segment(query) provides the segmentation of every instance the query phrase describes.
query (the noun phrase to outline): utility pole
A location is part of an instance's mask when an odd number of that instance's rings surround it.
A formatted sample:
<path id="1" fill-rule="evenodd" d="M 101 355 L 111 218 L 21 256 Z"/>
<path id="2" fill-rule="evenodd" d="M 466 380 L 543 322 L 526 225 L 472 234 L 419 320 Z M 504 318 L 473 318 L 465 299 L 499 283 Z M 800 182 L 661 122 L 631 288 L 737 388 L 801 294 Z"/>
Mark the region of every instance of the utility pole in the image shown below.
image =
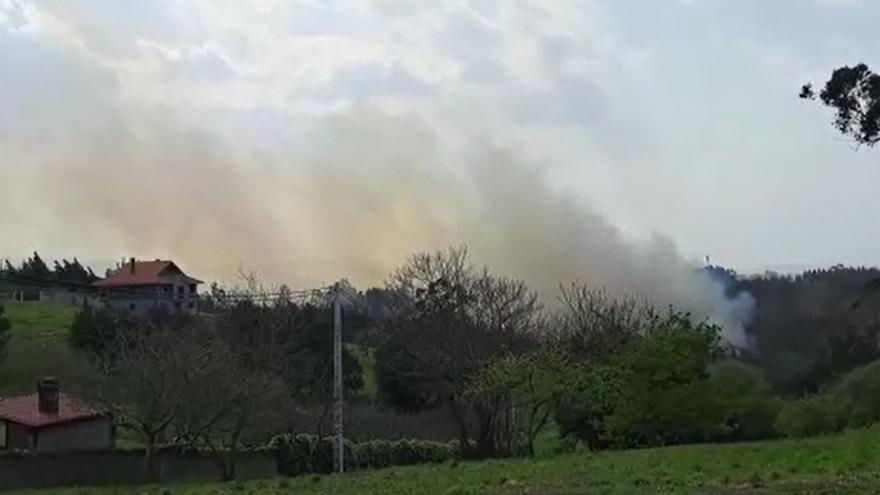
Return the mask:
<path id="1" fill-rule="evenodd" d="M 333 376 L 334 380 L 333 391 L 334 406 L 333 413 L 335 435 L 334 442 L 334 471 L 338 473 L 344 472 L 344 444 L 343 411 L 344 400 L 342 358 L 342 323 L 341 284 L 337 282 L 334 286 L 333 304 L 334 320 L 333 351 Z"/>

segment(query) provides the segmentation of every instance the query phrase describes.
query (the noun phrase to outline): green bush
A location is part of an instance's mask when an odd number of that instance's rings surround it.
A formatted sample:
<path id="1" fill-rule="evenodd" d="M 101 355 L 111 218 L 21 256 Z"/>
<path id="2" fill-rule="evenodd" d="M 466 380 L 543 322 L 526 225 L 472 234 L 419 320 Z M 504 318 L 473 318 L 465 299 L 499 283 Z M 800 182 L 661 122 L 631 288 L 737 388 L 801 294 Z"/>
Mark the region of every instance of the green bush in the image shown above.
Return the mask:
<path id="1" fill-rule="evenodd" d="M 837 414 L 841 419 L 842 426 L 857 427 L 867 426 L 880 420 L 880 361 L 875 361 L 846 375 L 830 392 L 831 397 Z"/>
<path id="2" fill-rule="evenodd" d="M 356 443 L 345 441 L 346 470 L 375 469 L 392 466 L 431 463 L 439 463 L 459 458 L 457 442 L 442 442 L 418 440 L 398 440 L 394 441 L 378 440 Z M 333 439 L 328 437 L 321 438 L 311 435 L 299 434 L 276 437 L 272 444 L 277 453 L 279 473 L 288 476 L 317 473 L 331 473 L 333 466 Z"/>
<path id="3" fill-rule="evenodd" d="M 760 370 L 736 360 L 725 360 L 712 366 L 710 370 L 711 392 L 724 412 L 723 424 L 719 428 L 717 440 L 750 440 L 773 437 L 776 433 L 775 424 L 783 403 L 773 395 L 772 386 Z"/>
<path id="4" fill-rule="evenodd" d="M 826 395 L 818 395 L 789 402 L 784 405 L 776 421 L 776 430 L 782 435 L 789 437 L 804 437 L 833 432 L 839 429 L 838 415 L 832 399 Z"/>
<path id="5" fill-rule="evenodd" d="M 719 351 L 719 327 L 703 322 L 694 322 L 688 314 L 672 312 L 652 318 L 643 334 L 632 340 L 615 356 L 610 359 L 610 364 L 619 369 L 619 392 L 611 411 L 603 422 L 612 448 L 623 448 L 666 445 L 706 441 L 712 438 L 723 417 L 723 409 L 711 392 L 709 380 L 709 368 Z"/>

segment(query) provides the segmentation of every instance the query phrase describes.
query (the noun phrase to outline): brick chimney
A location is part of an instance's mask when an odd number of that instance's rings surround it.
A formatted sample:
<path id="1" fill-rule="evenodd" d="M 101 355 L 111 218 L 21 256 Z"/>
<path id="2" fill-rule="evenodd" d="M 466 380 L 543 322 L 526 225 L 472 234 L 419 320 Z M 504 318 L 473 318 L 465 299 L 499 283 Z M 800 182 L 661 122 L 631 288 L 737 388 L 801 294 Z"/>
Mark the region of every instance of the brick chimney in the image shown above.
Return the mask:
<path id="1" fill-rule="evenodd" d="M 135 261 L 136 261 L 134 257 L 131 257 L 130 260 L 130 273 L 133 274 L 134 274 L 136 270 L 135 265 Z"/>
<path id="2" fill-rule="evenodd" d="M 38 397 L 38 408 L 40 413 L 46 413 L 51 414 L 58 413 L 59 407 L 59 388 L 57 379 L 53 377 L 46 377 L 38 381 L 37 385 Z"/>

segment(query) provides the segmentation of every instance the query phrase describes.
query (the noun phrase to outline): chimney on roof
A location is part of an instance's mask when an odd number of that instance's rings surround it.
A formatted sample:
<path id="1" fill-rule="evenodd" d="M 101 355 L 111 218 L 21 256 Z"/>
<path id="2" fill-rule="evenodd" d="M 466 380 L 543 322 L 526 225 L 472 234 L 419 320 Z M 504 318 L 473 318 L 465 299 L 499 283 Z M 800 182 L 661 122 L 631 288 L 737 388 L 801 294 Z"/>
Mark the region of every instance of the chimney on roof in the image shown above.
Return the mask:
<path id="1" fill-rule="evenodd" d="M 131 257 L 130 260 L 130 273 L 133 274 L 134 274 L 136 270 L 135 267 L 135 261 L 136 261 L 134 257 Z"/>
<path id="2" fill-rule="evenodd" d="M 57 379 L 53 377 L 46 377 L 38 381 L 37 385 L 38 397 L 38 409 L 40 413 L 46 413 L 51 414 L 58 413 L 59 407 L 59 388 Z"/>

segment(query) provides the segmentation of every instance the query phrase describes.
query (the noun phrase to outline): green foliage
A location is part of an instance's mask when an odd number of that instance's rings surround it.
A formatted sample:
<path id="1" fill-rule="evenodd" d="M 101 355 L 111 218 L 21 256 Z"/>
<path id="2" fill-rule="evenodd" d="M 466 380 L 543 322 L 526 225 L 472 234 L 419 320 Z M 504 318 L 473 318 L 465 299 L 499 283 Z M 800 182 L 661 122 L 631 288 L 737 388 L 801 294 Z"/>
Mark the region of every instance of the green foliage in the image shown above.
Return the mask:
<path id="1" fill-rule="evenodd" d="M 837 414 L 848 427 L 858 427 L 870 425 L 880 420 L 880 361 L 875 361 L 846 375 L 830 392 L 830 399 L 833 404 Z"/>
<path id="2" fill-rule="evenodd" d="M 293 396 L 303 401 L 316 402 L 327 400 L 331 397 L 332 385 L 332 313 L 330 309 L 307 304 L 282 303 L 272 306 L 265 306 L 243 300 L 227 310 L 216 322 L 218 330 L 238 351 L 244 360 L 254 366 L 281 372 Z M 362 368 L 359 361 L 347 345 L 343 350 L 344 387 L 347 393 L 355 393 L 363 388 Z"/>
<path id="3" fill-rule="evenodd" d="M 571 443 L 572 439 L 584 441 L 590 450 L 609 448 L 610 440 L 605 429 L 605 420 L 613 412 L 615 405 L 621 402 L 620 396 L 623 385 L 620 369 L 609 365 L 599 365 L 597 366 L 576 366 L 568 371 L 570 387 L 567 393 L 562 395 L 554 413 L 554 419 L 559 431 L 559 435 L 565 443 Z"/>
<path id="4" fill-rule="evenodd" d="M 464 395 L 465 399 L 471 402 L 496 409 L 501 423 L 494 431 L 496 444 L 507 454 L 522 454 L 533 456 L 535 439 L 548 423 L 554 408 L 568 386 L 569 369 L 573 364 L 568 355 L 556 349 L 548 348 L 520 354 L 509 354 L 493 360 L 471 378 Z"/>
<path id="5" fill-rule="evenodd" d="M 346 350 L 358 363 L 361 370 L 362 386 L 359 391 L 362 398 L 368 401 L 374 401 L 378 396 L 378 389 L 376 371 L 376 363 L 375 352 L 373 348 L 362 345 L 354 344 L 349 344 L 345 346 Z"/>
<path id="6" fill-rule="evenodd" d="M 874 73 L 864 64 L 859 64 L 853 67 L 846 66 L 836 69 L 820 93 L 819 98 L 823 104 L 834 109 L 837 113 L 833 125 L 840 133 L 854 139 L 856 143 L 872 146 L 880 142 L 880 75 Z M 802 86 L 800 98 L 814 100 L 816 96 L 811 84 Z"/>
<path id="7" fill-rule="evenodd" d="M 103 356 L 107 351 L 109 346 L 113 341 L 122 327 L 119 316 L 105 309 L 96 309 L 86 303 L 75 315 L 70 325 L 70 344 L 75 349 L 96 356 Z"/>
<path id="8" fill-rule="evenodd" d="M 845 427 L 857 428 L 874 424 L 880 421 L 880 361 L 876 361 L 846 374 L 836 385 L 819 394 L 786 403 L 776 422 L 776 428 L 780 434 L 791 437 L 802 437 L 833 432 Z"/>
<path id="9" fill-rule="evenodd" d="M 706 440 L 713 436 L 723 414 L 722 406 L 713 398 L 708 378 L 708 368 L 719 351 L 719 327 L 706 323 L 694 323 L 687 314 L 669 311 L 666 315 L 654 317 L 646 333 L 629 344 L 610 362 L 620 370 L 620 391 L 611 413 L 604 422 L 612 445 L 617 447 L 662 445 Z"/>
<path id="10" fill-rule="evenodd" d="M 880 269 L 837 265 L 826 269 L 809 270 L 795 275 L 764 274 L 760 276 L 738 277 L 734 274 L 718 275 L 719 268 L 714 268 L 713 277 L 724 277 L 731 294 L 744 292 L 751 294 L 756 302 L 751 320 L 745 327 L 753 345 L 742 351 L 742 359 L 762 369 L 778 393 L 793 396 L 815 393 L 831 384 L 836 377 L 880 358 L 880 282 Z"/>
<path id="11" fill-rule="evenodd" d="M 721 385 L 710 378 L 710 366 L 720 354 L 719 327 L 703 322 L 693 322 L 688 314 L 671 311 L 663 315 L 652 315 L 647 322 L 643 333 L 633 335 L 623 347 L 600 364 L 585 364 L 570 370 L 576 375 L 554 414 L 562 436 L 573 436 L 583 441 L 592 449 L 611 447 L 622 448 L 765 436 L 774 415 L 772 407 L 765 411 L 759 403 L 764 399 L 769 399 L 769 387 L 752 373 L 740 368 L 720 367 L 718 374 L 734 379 L 734 383 Z M 747 389 L 752 394 L 743 397 L 738 394 Z"/>
<path id="12" fill-rule="evenodd" d="M 775 422 L 782 406 L 781 401 L 774 396 L 770 383 L 759 369 L 738 361 L 730 359 L 713 365 L 710 370 L 710 390 L 724 412 L 723 427 L 720 433 L 722 440 L 750 440 L 773 437 L 776 433 Z"/>
<path id="13" fill-rule="evenodd" d="M 836 413 L 836 409 L 830 397 L 826 395 L 818 395 L 792 401 L 785 403 L 778 417 L 775 425 L 778 432 L 787 437 L 799 438 L 829 433 L 837 430 L 839 426 L 839 421 Z"/>
<path id="14" fill-rule="evenodd" d="M 15 275 L 29 278 L 33 282 L 44 282 L 52 276 L 51 271 L 37 252 L 33 252 L 33 256 L 24 261 L 20 267 L 15 271 Z"/>
<path id="15" fill-rule="evenodd" d="M 466 249 L 451 249 L 447 251 L 417 254 L 392 275 L 386 285 L 392 301 L 383 328 L 388 336 L 376 354 L 380 396 L 390 404 L 399 408 L 416 409 L 443 405 L 456 425 L 462 450 L 466 456 L 487 457 L 507 453 L 510 447 L 497 442 L 510 436 L 501 432 L 509 423 L 503 416 L 510 409 L 483 402 L 474 405 L 464 398 L 471 379 L 489 363 L 501 356 L 530 349 L 543 326 L 542 308 L 536 294 L 521 281 L 492 275 L 488 270 L 475 267 L 468 262 Z M 475 440 L 473 450 L 468 440 Z"/>
<path id="16" fill-rule="evenodd" d="M 11 322 L 4 316 L 5 312 L 5 308 L 1 302 L 0 305 L 0 364 L 5 361 L 8 354 L 8 346 L 11 335 Z"/>
<path id="17" fill-rule="evenodd" d="M 419 440 L 400 440 L 392 441 L 378 440 L 356 443 L 345 440 L 346 470 L 376 469 L 394 466 L 445 462 L 459 457 L 457 445 L 451 442 L 439 442 Z M 277 449 L 279 472 L 286 476 L 293 476 L 316 473 L 326 474 L 332 472 L 333 464 L 333 440 L 330 436 L 321 438 L 313 435 L 297 434 L 276 437 L 272 443 L 273 448 Z"/>
<path id="18" fill-rule="evenodd" d="M 322 476 L 317 483 L 309 476 L 242 482 L 244 491 L 252 494 L 305 495 L 442 495 L 448 493 L 491 495 L 536 494 L 636 495 L 755 494 L 769 495 L 818 494 L 867 494 L 880 492 L 880 427 L 850 431 L 838 435 L 802 440 L 781 440 L 742 443 L 680 446 L 672 448 L 648 449 L 594 453 L 573 453 L 539 461 L 511 459 L 410 466 L 336 476 Z M 161 493 L 165 488 L 182 495 L 214 495 L 235 493 L 233 483 L 194 482 L 174 486 L 132 487 L 73 487 L 25 491 L 31 495 L 118 495 L 122 493 Z"/>

